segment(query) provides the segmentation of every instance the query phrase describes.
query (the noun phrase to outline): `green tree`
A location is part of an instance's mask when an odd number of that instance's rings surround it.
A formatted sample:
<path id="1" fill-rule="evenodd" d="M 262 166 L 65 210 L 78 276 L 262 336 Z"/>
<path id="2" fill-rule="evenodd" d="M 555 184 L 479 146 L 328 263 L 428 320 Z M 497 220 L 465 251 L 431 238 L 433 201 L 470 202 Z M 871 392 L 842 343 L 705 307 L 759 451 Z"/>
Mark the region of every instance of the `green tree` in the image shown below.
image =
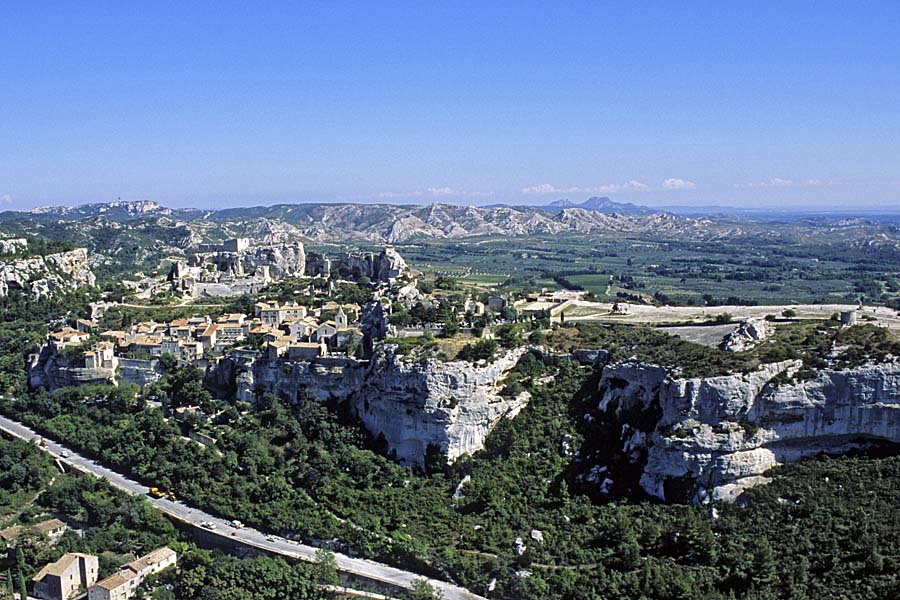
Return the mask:
<path id="1" fill-rule="evenodd" d="M 753 588 L 757 590 L 765 590 L 775 582 L 777 578 L 777 569 L 774 550 L 769 542 L 766 538 L 760 538 L 755 545 L 751 554 L 751 583 Z"/>
<path id="2" fill-rule="evenodd" d="M 316 559 L 312 569 L 313 580 L 320 585 L 330 585 L 335 586 L 340 584 L 340 578 L 338 572 L 337 563 L 334 554 L 323 549 L 318 549 L 315 555 Z"/>
<path id="3" fill-rule="evenodd" d="M 412 588 L 407 592 L 406 597 L 409 600 L 442 600 L 444 596 L 442 591 L 434 588 L 434 586 L 425 579 L 417 579 L 412 582 Z"/>

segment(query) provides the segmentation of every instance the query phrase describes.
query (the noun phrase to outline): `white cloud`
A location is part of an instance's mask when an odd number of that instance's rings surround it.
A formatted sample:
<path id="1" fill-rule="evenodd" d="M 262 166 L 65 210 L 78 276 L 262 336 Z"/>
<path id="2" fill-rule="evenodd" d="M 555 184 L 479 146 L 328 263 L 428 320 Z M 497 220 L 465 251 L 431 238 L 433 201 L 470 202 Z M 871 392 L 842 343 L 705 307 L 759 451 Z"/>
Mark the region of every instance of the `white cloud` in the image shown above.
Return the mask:
<path id="1" fill-rule="evenodd" d="M 382 192 L 375 195 L 380 199 L 403 199 L 427 197 L 437 198 L 456 197 L 467 197 L 476 198 L 493 196 L 493 192 L 483 192 L 479 191 L 471 192 L 456 189 L 448 186 L 442 187 L 430 187 L 423 190 L 416 190 L 404 192 Z"/>
<path id="2" fill-rule="evenodd" d="M 782 187 L 790 187 L 794 185 L 793 180 L 775 177 L 766 181 L 743 184 L 736 184 L 735 187 L 742 188 L 759 188 Z"/>
<path id="3" fill-rule="evenodd" d="M 432 196 L 440 197 L 443 196 L 456 196 L 461 194 L 452 188 L 448 187 L 442 187 L 438 188 L 427 188 L 426 193 Z"/>
<path id="4" fill-rule="evenodd" d="M 631 180 L 623 184 L 606 184 L 594 187 L 557 187 L 548 183 L 522 188 L 521 193 L 525 195 L 554 195 L 584 193 L 584 194 L 611 193 L 630 191 L 647 191 L 651 189 L 648 185 L 636 180 Z"/>
<path id="5" fill-rule="evenodd" d="M 520 193 L 527 195 L 542 195 L 559 194 L 576 193 L 582 191 L 581 189 L 576 187 L 564 188 L 560 188 L 548 183 L 540 185 L 522 188 Z"/>
<path id="6" fill-rule="evenodd" d="M 663 181 L 662 187 L 667 190 L 686 190 L 695 189 L 696 185 L 694 182 L 678 178 L 668 178 Z"/>
<path id="7" fill-rule="evenodd" d="M 397 199 L 404 198 L 417 197 L 422 195 L 422 191 L 415 191 L 411 192 L 381 192 L 377 194 L 377 197 L 381 199 Z"/>
<path id="8" fill-rule="evenodd" d="M 626 185 L 625 183 L 624 189 L 639 191 L 648 191 L 651 189 L 650 186 L 639 181 L 634 180 L 630 180 Z"/>
<path id="9" fill-rule="evenodd" d="M 4 206 L 12 204 L 13 200 L 11 195 L 7 193 L 0 196 L 0 205 L 4 205 Z"/>

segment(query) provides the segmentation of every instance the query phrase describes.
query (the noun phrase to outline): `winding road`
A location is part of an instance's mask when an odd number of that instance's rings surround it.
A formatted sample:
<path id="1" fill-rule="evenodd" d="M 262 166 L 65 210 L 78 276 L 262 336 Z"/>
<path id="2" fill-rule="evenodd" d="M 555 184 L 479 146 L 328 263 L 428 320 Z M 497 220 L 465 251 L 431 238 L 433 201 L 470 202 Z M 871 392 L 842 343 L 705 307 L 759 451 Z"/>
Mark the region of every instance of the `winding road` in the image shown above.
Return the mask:
<path id="1" fill-rule="evenodd" d="M 316 548 L 277 536 L 266 534 L 252 528 L 235 528 L 227 520 L 216 517 L 180 502 L 146 496 L 148 500 L 157 508 L 172 518 L 204 531 L 208 535 L 217 535 L 231 542 L 237 542 L 288 558 L 312 562 L 316 560 Z M 46 446 L 41 448 L 59 461 L 79 471 L 107 480 L 111 485 L 132 495 L 147 495 L 149 491 L 147 487 L 124 476 L 88 458 L 57 442 L 39 434 L 19 422 L 0 416 L 0 430 L 26 441 L 45 439 Z M 448 600 L 484 600 L 483 598 L 461 587 L 369 560 L 350 557 L 339 553 L 334 553 L 338 570 L 354 576 L 402 588 L 410 589 L 414 580 L 425 579 Z M 215 530 L 208 527 L 209 523 L 215 524 Z"/>

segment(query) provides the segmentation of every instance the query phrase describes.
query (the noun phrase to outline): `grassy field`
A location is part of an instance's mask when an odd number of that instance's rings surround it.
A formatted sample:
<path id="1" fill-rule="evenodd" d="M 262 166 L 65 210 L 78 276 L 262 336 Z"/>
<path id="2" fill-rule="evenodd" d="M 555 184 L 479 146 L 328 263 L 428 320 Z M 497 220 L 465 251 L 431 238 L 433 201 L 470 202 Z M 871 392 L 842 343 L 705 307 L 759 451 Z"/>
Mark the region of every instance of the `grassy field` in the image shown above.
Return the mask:
<path id="1" fill-rule="evenodd" d="M 584 274 L 582 275 L 574 275 L 566 276 L 566 280 L 573 284 L 593 293 L 599 297 L 605 297 L 610 287 L 610 276 L 601 274 Z"/>
<path id="2" fill-rule="evenodd" d="M 655 239 L 623 235 L 594 236 L 570 234 L 557 236 L 534 236 L 526 238 L 486 238 L 462 241 L 437 240 L 397 246 L 409 264 L 431 276 L 449 274 L 478 287 L 501 286 L 511 290 L 569 287 L 583 288 L 606 300 L 629 295 L 676 305 L 828 303 L 855 303 L 862 299 L 869 304 L 900 303 L 900 258 L 874 254 L 839 242 L 787 243 L 761 236 L 728 243 Z"/>

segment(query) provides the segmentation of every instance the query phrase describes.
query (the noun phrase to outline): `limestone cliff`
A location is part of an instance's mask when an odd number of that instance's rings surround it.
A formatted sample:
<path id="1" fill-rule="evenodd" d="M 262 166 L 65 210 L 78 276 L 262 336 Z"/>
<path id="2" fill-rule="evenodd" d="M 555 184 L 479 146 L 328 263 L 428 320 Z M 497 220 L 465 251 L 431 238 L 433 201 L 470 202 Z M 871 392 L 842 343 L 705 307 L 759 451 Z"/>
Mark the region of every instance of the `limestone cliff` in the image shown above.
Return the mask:
<path id="1" fill-rule="evenodd" d="M 56 253 L 43 256 L 19 257 L 0 261 L 0 297 L 8 295 L 10 290 L 21 290 L 35 297 L 45 297 L 57 292 L 74 290 L 82 287 L 95 285 L 95 277 L 88 265 L 87 249 L 79 248 L 69 251 Z"/>
<path id="2" fill-rule="evenodd" d="M 529 400 L 527 393 L 513 399 L 500 396 L 501 381 L 527 349 L 523 348 L 510 351 L 488 364 L 473 364 L 461 361 L 408 360 L 398 353 L 395 345 L 380 345 L 370 361 L 359 361 L 349 358 L 323 358 L 312 361 L 278 359 L 269 361 L 265 357 L 235 356 L 222 361 L 207 374 L 207 385 L 214 389 L 234 391 L 239 399 L 251 402 L 261 394 L 269 392 L 291 401 L 307 396 L 320 401 L 333 400 L 347 402 L 374 436 L 383 435 L 399 462 L 417 467 L 423 466 L 426 452 L 431 446 L 452 461 L 461 455 L 481 449 L 487 434 L 501 418 L 514 416 Z"/>
<path id="3" fill-rule="evenodd" d="M 171 278 L 176 279 L 194 274 L 190 271 L 189 267 L 213 268 L 216 273 L 225 273 L 232 277 L 243 277 L 257 273 L 264 267 L 274 279 L 303 275 L 306 268 L 306 255 L 302 242 L 289 243 L 255 245 L 244 249 L 236 250 L 219 249 L 211 251 L 200 251 L 193 253 L 187 262 L 173 264 Z"/>
<path id="4" fill-rule="evenodd" d="M 672 377 L 667 368 L 637 363 L 618 363 L 604 367 L 599 384 L 599 410 L 609 418 L 618 420 L 620 447 L 641 470 L 640 485 L 646 492 L 661 499 L 702 501 L 708 495 L 729 500 L 736 498 L 746 487 L 765 481 L 763 473 L 775 465 L 822 453 L 838 453 L 879 442 L 900 442 L 900 362 L 895 360 L 843 370 L 823 369 L 814 378 L 801 381 L 789 380 L 800 366 L 799 360 L 768 364 L 754 372 L 706 378 L 682 379 Z"/>
<path id="5" fill-rule="evenodd" d="M 384 345 L 374 356 L 363 386 L 353 397 L 354 406 L 359 416 L 373 434 L 383 434 L 400 462 L 421 467 L 428 447 L 431 443 L 452 461 L 463 454 L 472 453 L 482 448 L 487 434 L 502 417 L 514 417 L 528 401 L 527 393 L 512 399 L 499 396 L 499 382 L 527 350 L 523 348 L 510 351 L 489 364 L 475 365 L 463 361 L 445 362 L 434 359 L 419 361 L 405 360 L 397 354 L 395 345 Z"/>
<path id="6" fill-rule="evenodd" d="M 329 258 L 325 254 L 310 253 L 307 262 L 307 274 L 311 276 L 319 276 L 328 277 L 333 273 L 344 279 L 358 280 L 362 277 L 367 277 L 374 281 L 391 282 L 409 272 L 409 267 L 401 255 L 392 247 L 385 247 L 380 253 L 366 252 L 352 252 Z"/>

